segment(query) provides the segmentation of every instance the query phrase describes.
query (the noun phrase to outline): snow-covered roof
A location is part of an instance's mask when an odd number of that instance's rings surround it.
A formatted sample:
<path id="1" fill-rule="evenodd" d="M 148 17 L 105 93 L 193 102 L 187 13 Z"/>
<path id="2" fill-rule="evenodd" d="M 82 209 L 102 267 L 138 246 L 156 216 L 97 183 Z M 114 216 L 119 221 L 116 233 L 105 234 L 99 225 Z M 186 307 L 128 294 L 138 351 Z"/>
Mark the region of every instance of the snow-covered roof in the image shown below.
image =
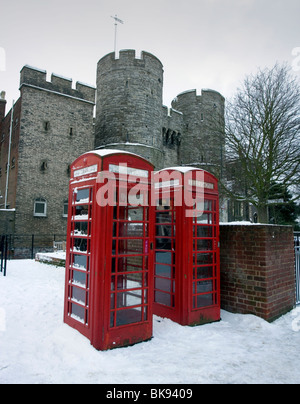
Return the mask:
<path id="1" fill-rule="evenodd" d="M 111 149 L 95 149 L 97 150 L 93 150 L 83 154 L 95 154 L 102 158 L 108 156 L 108 155 L 119 154 L 126 154 L 136 156 L 140 158 L 142 157 L 138 155 L 131 152 L 123 151 L 125 150 Z"/>
<path id="2" fill-rule="evenodd" d="M 255 223 L 248 221 L 233 221 L 231 222 L 221 222 L 218 224 L 228 226 L 228 225 L 232 226 L 236 225 L 237 226 L 254 226 L 275 227 L 291 227 L 287 225 L 269 224 L 259 223 Z"/>
<path id="3" fill-rule="evenodd" d="M 198 168 L 192 167 L 185 167 L 179 166 L 177 167 L 171 167 L 165 168 L 161 170 L 157 171 L 157 173 L 162 172 L 167 170 L 178 171 L 182 173 L 186 173 L 186 172 L 194 170 L 195 171 L 205 171 L 203 170 Z"/>

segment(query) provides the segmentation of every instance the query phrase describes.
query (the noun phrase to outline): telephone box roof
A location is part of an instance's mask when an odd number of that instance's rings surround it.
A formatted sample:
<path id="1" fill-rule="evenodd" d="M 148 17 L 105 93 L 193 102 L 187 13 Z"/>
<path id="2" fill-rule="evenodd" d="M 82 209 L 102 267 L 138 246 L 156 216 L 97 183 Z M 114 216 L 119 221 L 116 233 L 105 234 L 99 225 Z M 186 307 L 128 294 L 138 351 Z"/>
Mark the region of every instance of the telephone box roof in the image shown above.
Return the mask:
<path id="1" fill-rule="evenodd" d="M 175 167 L 170 167 L 162 169 L 156 172 L 169 171 L 178 171 L 182 173 L 185 173 L 189 171 L 196 170 L 201 171 L 205 171 L 203 170 L 198 168 L 192 167 L 186 167 L 179 166 Z"/>
<path id="2" fill-rule="evenodd" d="M 162 173 L 160 172 L 167 171 L 177 171 L 183 174 L 184 174 L 190 171 L 201 171 L 210 176 L 216 178 L 214 175 L 207 171 L 202 169 L 188 166 L 178 166 L 176 167 L 171 167 L 165 168 L 155 172 L 155 174 Z"/>
<path id="3" fill-rule="evenodd" d="M 105 157 L 119 154 L 133 156 L 145 161 L 147 161 L 147 163 L 154 167 L 154 165 L 146 159 L 143 157 L 137 154 L 130 152 L 122 150 L 116 149 L 107 149 L 103 148 L 105 149 L 97 149 L 89 151 L 80 156 L 79 158 L 82 158 L 83 156 L 92 154 L 97 155 L 101 158 L 105 158 Z"/>

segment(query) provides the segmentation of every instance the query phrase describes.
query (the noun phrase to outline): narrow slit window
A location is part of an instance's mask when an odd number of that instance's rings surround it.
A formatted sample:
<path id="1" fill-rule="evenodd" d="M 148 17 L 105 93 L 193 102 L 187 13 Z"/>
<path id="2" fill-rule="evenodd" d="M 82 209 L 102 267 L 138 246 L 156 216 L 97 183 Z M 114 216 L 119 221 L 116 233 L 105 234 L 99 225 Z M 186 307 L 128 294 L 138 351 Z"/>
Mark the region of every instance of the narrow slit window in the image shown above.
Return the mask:
<path id="1" fill-rule="evenodd" d="M 41 164 L 40 168 L 42 172 L 45 172 L 47 170 L 48 166 L 47 161 L 42 161 Z"/>
<path id="2" fill-rule="evenodd" d="M 50 122 L 48 121 L 44 121 L 43 125 L 44 129 L 46 132 L 50 130 Z"/>

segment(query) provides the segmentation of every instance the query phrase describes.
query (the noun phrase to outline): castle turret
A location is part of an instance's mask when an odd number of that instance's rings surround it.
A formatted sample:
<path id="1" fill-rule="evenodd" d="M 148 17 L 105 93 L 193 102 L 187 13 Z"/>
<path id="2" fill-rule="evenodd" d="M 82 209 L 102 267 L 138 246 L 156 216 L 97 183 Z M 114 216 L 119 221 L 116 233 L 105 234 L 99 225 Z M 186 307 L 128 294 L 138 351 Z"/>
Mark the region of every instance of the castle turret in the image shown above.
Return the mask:
<path id="1" fill-rule="evenodd" d="M 191 90 L 180 94 L 173 100 L 172 105 L 173 108 L 183 113 L 184 126 L 185 126 L 180 149 L 180 154 L 179 159 L 181 164 L 186 165 L 193 166 L 205 169 L 219 177 L 222 175 L 223 160 L 225 143 L 224 142 L 224 110 L 225 100 L 223 96 L 216 91 L 207 89 L 201 91 L 201 95 L 197 95 L 196 90 Z"/>
<path id="2" fill-rule="evenodd" d="M 98 61 L 97 78 L 96 124 L 95 137 L 95 147 L 114 147 L 139 154 L 153 163 L 157 168 L 161 168 L 163 163 L 162 138 L 161 132 L 162 128 L 162 101 L 163 79 L 163 65 L 154 55 L 143 51 L 140 59 L 136 58 L 135 50 L 121 50 L 117 60 L 114 53 L 110 53 Z"/>

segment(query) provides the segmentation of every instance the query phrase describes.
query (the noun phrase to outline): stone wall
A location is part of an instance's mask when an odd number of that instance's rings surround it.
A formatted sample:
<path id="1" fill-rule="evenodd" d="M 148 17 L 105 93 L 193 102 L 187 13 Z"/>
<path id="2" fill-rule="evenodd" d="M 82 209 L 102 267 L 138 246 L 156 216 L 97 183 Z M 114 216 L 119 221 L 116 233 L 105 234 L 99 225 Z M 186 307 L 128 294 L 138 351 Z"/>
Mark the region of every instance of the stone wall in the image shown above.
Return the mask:
<path id="1" fill-rule="evenodd" d="M 293 231 L 292 227 L 286 226 L 260 225 L 224 225 L 220 224 L 221 282 L 221 308 L 236 313 L 253 314 L 261 317 L 268 321 L 272 321 L 292 309 L 295 305 L 295 277 Z"/>
<path id="2" fill-rule="evenodd" d="M 14 229 L 15 213 L 14 209 L 9 210 L 1 209 L 0 210 L 0 235 L 12 234 L 14 233 Z"/>
<path id="3" fill-rule="evenodd" d="M 46 81 L 46 72 L 25 66 L 21 72 L 21 106 L 18 169 L 15 228 L 16 234 L 65 234 L 67 221 L 64 215 L 64 203 L 68 200 L 69 166 L 76 158 L 94 148 L 93 114 L 95 94 L 94 88 L 76 82 L 76 89 L 72 89 L 72 83 L 69 79 L 53 75 L 51 82 Z M 34 217 L 34 202 L 36 198 L 43 198 L 47 203 L 47 214 L 43 217 Z"/>

